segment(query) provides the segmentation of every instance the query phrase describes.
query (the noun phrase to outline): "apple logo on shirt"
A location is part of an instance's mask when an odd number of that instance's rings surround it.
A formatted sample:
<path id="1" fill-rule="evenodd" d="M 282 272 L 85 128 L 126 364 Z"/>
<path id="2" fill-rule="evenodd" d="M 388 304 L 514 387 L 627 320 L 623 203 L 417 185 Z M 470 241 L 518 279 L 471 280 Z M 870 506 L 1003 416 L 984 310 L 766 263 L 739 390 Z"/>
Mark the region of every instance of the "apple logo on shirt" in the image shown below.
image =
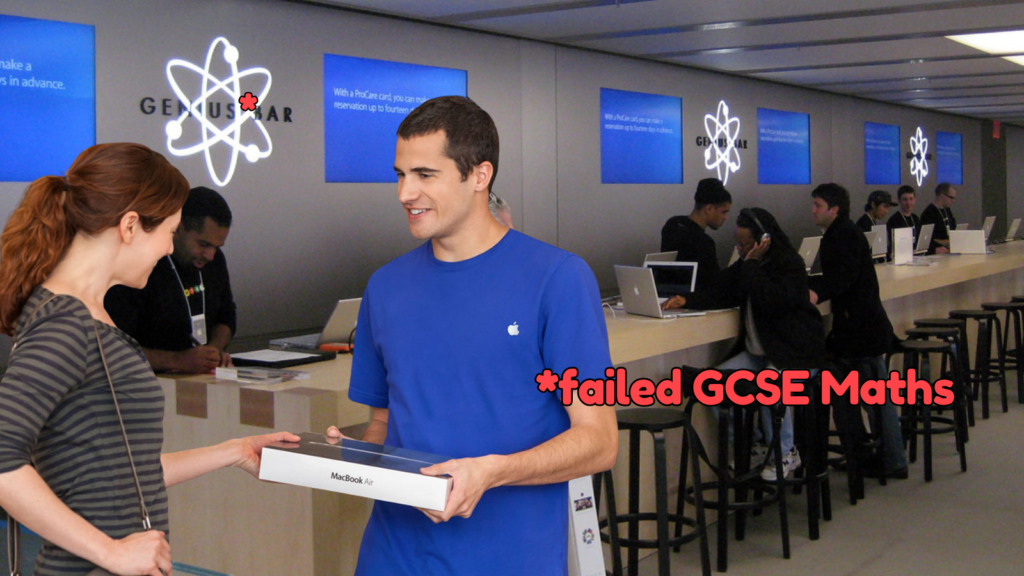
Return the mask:
<path id="1" fill-rule="evenodd" d="M 519 335 L 519 328 L 516 321 L 513 324 L 508 326 L 507 330 L 509 335 L 511 336 L 515 336 Z"/>

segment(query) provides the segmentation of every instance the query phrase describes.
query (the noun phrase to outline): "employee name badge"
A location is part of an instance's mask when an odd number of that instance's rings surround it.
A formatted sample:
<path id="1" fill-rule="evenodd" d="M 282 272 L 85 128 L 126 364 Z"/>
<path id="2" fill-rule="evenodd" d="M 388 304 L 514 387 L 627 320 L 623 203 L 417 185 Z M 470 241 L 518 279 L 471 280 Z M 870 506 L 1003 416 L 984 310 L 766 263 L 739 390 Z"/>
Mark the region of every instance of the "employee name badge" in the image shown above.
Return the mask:
<path id="1" fill-rule="evenodd" d="M 200 314 L 192 316 L 192 335 L 199 345 L 206 345 L 208 341 L 205 314 Z"/>

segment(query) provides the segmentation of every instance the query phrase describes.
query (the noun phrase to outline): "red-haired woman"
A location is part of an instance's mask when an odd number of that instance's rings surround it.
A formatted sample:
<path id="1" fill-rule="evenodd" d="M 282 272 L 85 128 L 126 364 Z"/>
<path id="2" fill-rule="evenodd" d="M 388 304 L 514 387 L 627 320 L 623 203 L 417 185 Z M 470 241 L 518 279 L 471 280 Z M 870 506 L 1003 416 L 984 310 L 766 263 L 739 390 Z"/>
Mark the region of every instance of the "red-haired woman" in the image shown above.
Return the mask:
<path id="1" fill-rule="evenodd" d="M 162 455 L 163 392 L 137 343 L 114 326 L 103 306 L 104 295 L 115 283 L 142 289 L 158 259 L 172 252 L 172 237 L 189 189 L 187 181 L 163 156 L 141 145 L 121 143 L 94 146 L 81 153 L 64 177 L 48 176 L 31 183 L 0 237 L 0 331 L 15 338 L 10 365 L 0 384 L 0 506 L 46 540 L 34 567 L 36 576 L 86 574 L 97 566 L 116 574 L 160 576 L 171 572 L 166 487 L 223 467 L 238 466 L 256 475 L 263 445 L 298 438 L 284 432 L 229 441 L 215 446 Z M 142 532 L 140 496 L 154 529 Z"/>

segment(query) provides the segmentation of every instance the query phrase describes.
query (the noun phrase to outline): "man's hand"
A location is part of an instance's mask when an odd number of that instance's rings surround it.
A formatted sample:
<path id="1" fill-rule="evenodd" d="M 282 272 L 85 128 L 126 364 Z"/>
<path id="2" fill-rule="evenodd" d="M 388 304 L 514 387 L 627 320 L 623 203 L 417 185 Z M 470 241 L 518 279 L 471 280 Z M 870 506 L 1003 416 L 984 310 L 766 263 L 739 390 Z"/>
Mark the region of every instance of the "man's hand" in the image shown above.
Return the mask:
<path id="1" fill-rule="evenodd" d="M 483 494 L 492 487 L 494 467 L 494 455 L 477 458 L 467 458 L 450 460 L 419 470 L 426 475 L 437 476 L 448 475 L 453 478 L 453 484 L 446 508 L 443 512 L 421 509 L 434 523 L 446 522 L 452 518 L 458 516 L 469 519 Z"/>
<path id="2" fill-rule="evenodd" d="M 662 309 L 665 310 L 673 308 L 683 308 L 686 303 L 686 298 L 680 295 L 676 295 L 666 300 L 661 306 Z"/>
<path id="3" fill-rule="evenodd" d="M 218 350 L 220 357 L 218 367 L 233 367 L 233 365 L 230 354 L 222 350 Z"/>
<path id="4" fill-rule="evenodd" d="M 817 293 L 813 290 L 809 290 L 809 298 L 811 303 L 816 305 L 818 302 L 818 297 Z"/>
<path id="5" fill-rule="evenodd" d="M 938 246 L 935 251 L 935 254 L 946 254 L 950 253 L 950 249 L 943 246 Z"/>
<path id="6" fill-rule="evenodd" d="M 217 348 L 207 345 L 202 345 L 178 352 L 173 369 L 178 372 L 198 374 L 209 372 L 217 367 L 221 365 L 221 353 Z"/>

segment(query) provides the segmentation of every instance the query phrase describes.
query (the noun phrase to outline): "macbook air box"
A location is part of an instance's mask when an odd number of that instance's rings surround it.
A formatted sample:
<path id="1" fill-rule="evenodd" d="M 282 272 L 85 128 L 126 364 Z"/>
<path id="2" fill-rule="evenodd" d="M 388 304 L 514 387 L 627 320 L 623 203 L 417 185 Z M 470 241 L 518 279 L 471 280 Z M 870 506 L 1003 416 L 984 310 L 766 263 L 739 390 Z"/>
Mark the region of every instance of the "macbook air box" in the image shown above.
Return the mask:
<path id="1" fill-rule="evenodd" d="M 420 473 L 420 469 L 450 459 L 442 456 L 349 439 L 329 439 L 323 434 L 301 433 L 299 443 L 278 443 L 263 447 L 259 478 L 265 480 L 342 493 L 443 512 L 452 484 L 452 478 L 430 476 Z"/>

